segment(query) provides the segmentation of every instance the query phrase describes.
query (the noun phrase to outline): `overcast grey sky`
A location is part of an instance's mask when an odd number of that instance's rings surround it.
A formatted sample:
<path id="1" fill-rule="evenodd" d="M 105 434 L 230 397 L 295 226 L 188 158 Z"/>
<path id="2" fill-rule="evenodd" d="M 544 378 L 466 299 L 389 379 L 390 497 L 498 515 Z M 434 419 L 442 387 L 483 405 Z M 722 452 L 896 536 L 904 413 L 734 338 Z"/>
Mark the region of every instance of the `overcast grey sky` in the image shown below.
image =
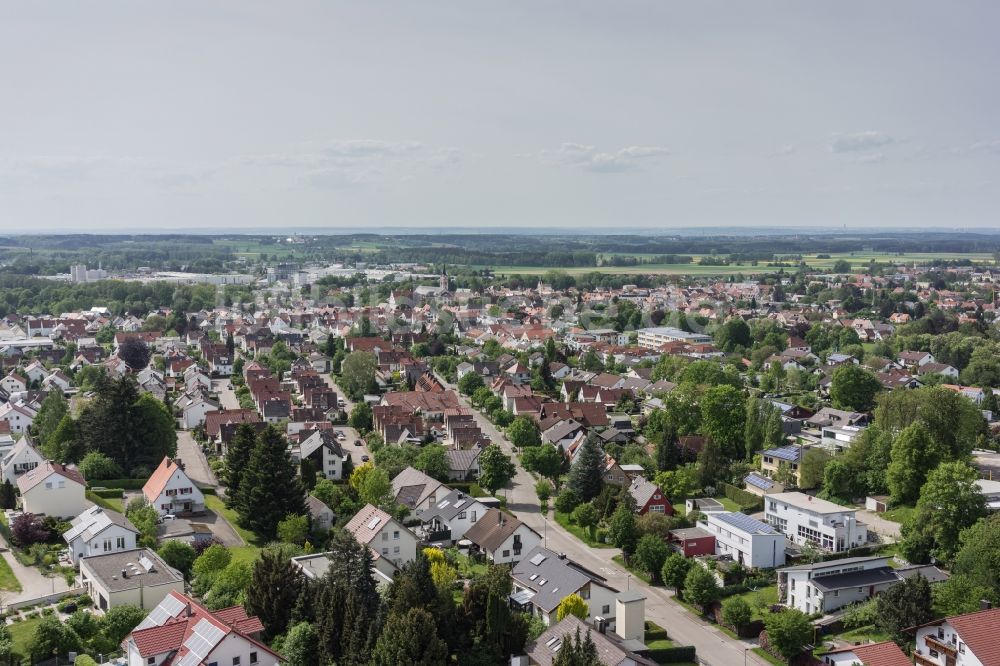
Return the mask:
<path id="1" fill-rule="evenodd" d="M 999 227 L 1000 193 L 1000 2 L 984 1 L 862 0 L 811 1 L 606 0 L 460 2 L 359 0 L 344 2 L 160 0 L 0 2 L 0 232 L 247 228 L 256 227 L 499 226 L 595 228 L 745 225 Z"/>

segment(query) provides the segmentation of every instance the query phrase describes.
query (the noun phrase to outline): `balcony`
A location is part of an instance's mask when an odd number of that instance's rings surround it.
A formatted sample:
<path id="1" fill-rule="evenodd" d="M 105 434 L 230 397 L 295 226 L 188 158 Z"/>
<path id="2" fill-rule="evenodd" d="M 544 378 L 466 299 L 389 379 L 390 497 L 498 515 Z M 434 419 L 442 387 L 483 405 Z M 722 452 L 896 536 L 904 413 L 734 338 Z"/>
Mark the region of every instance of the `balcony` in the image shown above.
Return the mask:
<path id="1" fill-rule="evenodd" d="M 949 644 L 933 635 L 928 635 L 924 637 L 928 649 L 934 649 L 947 655 L 953 657 L 957 657 L 957 649 L 955 645 Z"/>
<path id="2" fill-rule="evenodd" d="M 940 666 L 940 663 L 936 660 L 917 652 L 913 655 L 914 657 L 914 662 L 915 666 Z"/>

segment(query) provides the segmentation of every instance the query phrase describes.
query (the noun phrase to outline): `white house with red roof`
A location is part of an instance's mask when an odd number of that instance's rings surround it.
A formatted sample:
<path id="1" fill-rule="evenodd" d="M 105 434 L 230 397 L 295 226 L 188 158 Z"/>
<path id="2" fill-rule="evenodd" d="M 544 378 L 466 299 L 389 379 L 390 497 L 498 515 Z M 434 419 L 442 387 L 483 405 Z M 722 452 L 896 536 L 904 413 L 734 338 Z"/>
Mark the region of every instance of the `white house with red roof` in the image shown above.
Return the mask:
<path id="1" fill-rule="evenodd" d="M 45 461 L 36 467 L 26 472 L 17 478 L 17 483 L 21 496 L 22 510 L 27 513 L 57 517 L 72 518 L 80 514 L 87 506 L 85 498 L 86 482 L 82 474 L 77 470 L 52 461 Z"/>
<path id="2" fill-rule="evenodd" d="M 828 666 L 912 666 L 912 662 L 894 641 L 884 641 L 886 642 L 864 644 L 832 651 L 822 655 L 823 663 Z"/>
<path id="3" fill-rule="evenodd" d="M 164 457 L 160 464 L 143 487 L 143 494 L 145 498 L 161 515 L 172 514 L 186 514 L 199 513 L 205 511 L 205 499 L 201 491 L 174 460 L 168 457 Z"/>
<path id="4" fill-rule="evenodd" d="M 129 666 L 192 666 L 207 665 L 228 666 L 235 664 L 250 666 L 276 666 L 284 660 L 259 639 L 263 626 L 258 617 L 250 617 L 240 605 L 212 612 L 181 592 L 171 591 L 123 641 L 122 646 Z"/>
<path id="5" fill-rule="evenodd" d="M 990 608 L 981 611 L 950 617 L 919 627 L 916 632 L 916 643 L 914 653 L 915 664 L 926 666 L 994 666 L 1000 664 L 1000 608 Z"/>

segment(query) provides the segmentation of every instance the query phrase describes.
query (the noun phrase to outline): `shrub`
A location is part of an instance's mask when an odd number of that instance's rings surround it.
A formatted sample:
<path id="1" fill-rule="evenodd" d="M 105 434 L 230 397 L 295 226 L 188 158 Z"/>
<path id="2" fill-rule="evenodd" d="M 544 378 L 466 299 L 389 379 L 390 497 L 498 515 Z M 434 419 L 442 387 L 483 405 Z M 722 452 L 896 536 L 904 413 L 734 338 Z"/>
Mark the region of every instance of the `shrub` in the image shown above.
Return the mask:
<path id="1" fill-rule="evenodd" d="M 11 524 L 11 529 L 12 535 L 17 545 L 23 548 L 46 542 L 51 538 L 52 534 L 51 530 L 45 526 L 41 518 L 31 513 L 24 513 L 15 518 Z M 44 555 L 44 548 L 42 553 L 38 553 L 38 560 Z"/>
<path id="2" fill-rule="evenodd" d="M 581 500 L 577 494 L 572 490 L 568 488 L 560 492 L 557 496 L 555 502 L 555 507 L 557 511 L 567 514 L 571 514 L 576 507 L 580 504 Z"/>

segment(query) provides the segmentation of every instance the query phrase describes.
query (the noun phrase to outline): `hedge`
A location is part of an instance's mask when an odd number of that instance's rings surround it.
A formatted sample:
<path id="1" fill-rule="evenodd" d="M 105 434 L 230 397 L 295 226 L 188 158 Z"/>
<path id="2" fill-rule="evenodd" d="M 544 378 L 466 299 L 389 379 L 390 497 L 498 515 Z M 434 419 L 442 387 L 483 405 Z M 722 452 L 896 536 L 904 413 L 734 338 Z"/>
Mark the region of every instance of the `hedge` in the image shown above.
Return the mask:
<path id="1" fill-rule="evenodd" d="M 140 490 L 145 484 L 148 479 L 141 479 L 128 478 L 124 479 L 93 480 L 93 487 L 114 488 L 128 490 Z"/>
<path id="2" fill-rule="evenodd" d="M 102 498 L 106 498 L 121 499 L 123 496 L 123 488 L 118 488 L 96 487 L 89 490 L 95 495 Z"/>
<path id="3" fill-rule="evenodd" d="M 646 654 L 648 658 L 660 664 L 671 663 L 677 663 L 696 662 L 696 648 L 693 646 L 674 646 L 676 647 L 650 649 Z"/>
<path id="4" fill-rule="evenodd" d="M 759 496 L 739 488 L 731 484 L 721 481 L 718 485 L 722 488 L 724 496 L 738 504 L 743 512 L 752 511 L 757 511 L 763 509 L 763 498 Z"/>

